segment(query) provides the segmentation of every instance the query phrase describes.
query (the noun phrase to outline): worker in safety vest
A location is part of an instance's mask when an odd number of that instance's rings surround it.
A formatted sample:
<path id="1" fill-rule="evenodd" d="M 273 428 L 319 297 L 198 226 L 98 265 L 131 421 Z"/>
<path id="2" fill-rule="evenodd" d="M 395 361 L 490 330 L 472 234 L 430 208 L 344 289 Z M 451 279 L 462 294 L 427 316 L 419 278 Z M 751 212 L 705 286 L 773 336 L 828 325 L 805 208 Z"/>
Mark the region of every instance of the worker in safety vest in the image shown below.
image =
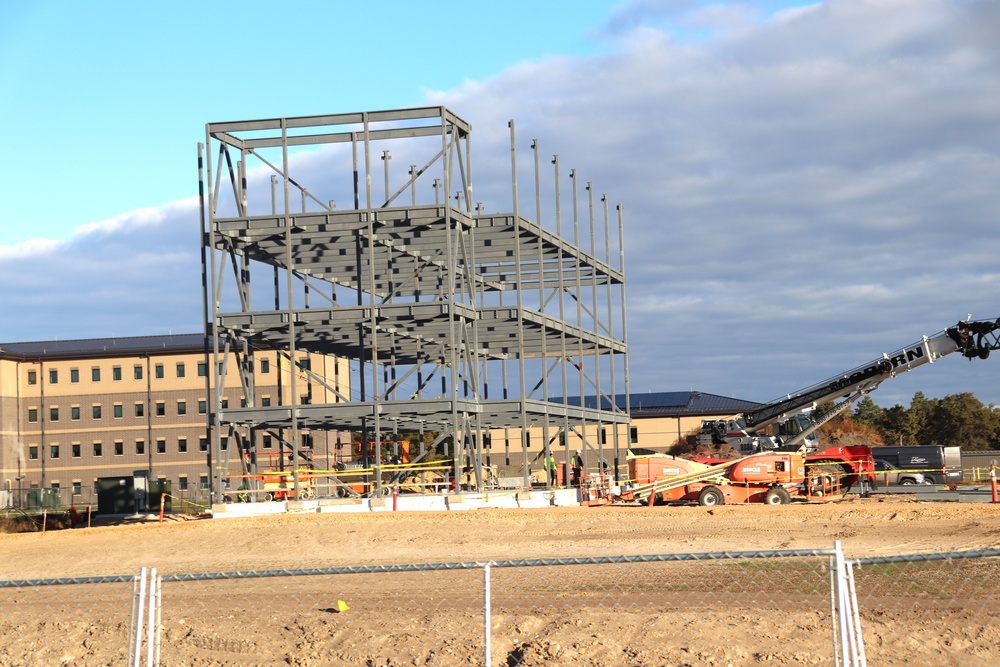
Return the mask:
<path id="1" fill-rule="evenodd" d="M 574 455 L 571 460 L 572 479 L 571 483 L 573 487 L 579 487 L 582 481 L 583 463 L 582 454 L 581 450 L 576 450 Z"/>
<path id="2" fill-rule="evenodd" d="M 546 460 L 546 468 L 548 475 L 550 487 L 556 487 L 558 478 L 557 475 L 557 468 L 555 459 L 551 452 L 550 452 Z"/>

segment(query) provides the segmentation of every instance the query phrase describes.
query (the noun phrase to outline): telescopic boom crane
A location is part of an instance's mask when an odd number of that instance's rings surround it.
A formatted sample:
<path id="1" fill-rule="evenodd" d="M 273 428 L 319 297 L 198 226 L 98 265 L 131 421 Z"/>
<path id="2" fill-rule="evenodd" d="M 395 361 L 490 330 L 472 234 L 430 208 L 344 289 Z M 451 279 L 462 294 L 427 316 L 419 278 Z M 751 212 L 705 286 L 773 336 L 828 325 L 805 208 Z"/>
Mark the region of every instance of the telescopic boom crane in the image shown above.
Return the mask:
<path id="1" fill-rule="evenodd" d="M 924 336 L 917 342 L 851 370 L 842 375 L 811 386 L 744 413 L 731 420 L 703 420 L 701 433 L 697 438 L 698 444 L 731 444 L 738 452 L 749 453 L 796 444 L 804 438 L 803 434 L 812 432 L 818 424 L 808 425 L 803 432 L 783 442 L 776 437 L 761 434 L 767 427 L 782 422 L 824 403 L 840 399 L 846 399 L 832 409 L 840 413 L 860 397 L 875 390 L 883 381 L 956 352 L 969 359 L 986 359 L 991 351 L 1000 349 L 1000 319 L 990 320 L 962 321 L 933 336 Z M 822 421 L 826 415 L 819 415 L 814 421 Z"/>

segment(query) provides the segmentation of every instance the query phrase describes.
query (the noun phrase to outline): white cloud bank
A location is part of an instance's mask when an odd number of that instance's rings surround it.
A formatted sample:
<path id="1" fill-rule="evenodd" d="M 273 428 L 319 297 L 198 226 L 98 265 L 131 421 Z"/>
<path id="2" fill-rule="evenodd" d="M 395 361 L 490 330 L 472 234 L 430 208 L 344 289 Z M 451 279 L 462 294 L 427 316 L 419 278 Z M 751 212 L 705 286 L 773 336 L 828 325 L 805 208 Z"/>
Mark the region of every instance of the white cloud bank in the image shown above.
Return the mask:
<path id="1" fill-rule="evenodd" d="M 699 390 L 763 401 L 809 385 L 934 333 L 971 313 L 976 318 L 1000 317 L 1000 44 L 1000 3 L 983 0 L 831 0 L 766 19 L 747 10 L 668 2 L 624 2 L 599 35 L 621 45 L 606 56 L 528 62 L 452 91 L 427 93 L 430 103 L 446 105 L 474 125 L 475 196 L 490 211 L 510 209 L 509 118 L 517 121 L 522 198 L 531 197 L 530 143 L 538 138 L 544 162 L 560 153 L 565 197 L 570 167 L 625 210 L 632 391 Z M 197 204 L 187 201 L 164 207 L 160 215 L 133 213 L 62 243 L 0 248 L 0 282 L 6 307 L 0 340 L 149 334 L 202 328 Z M 872 396 L 882 404 L 907 403 L 916 390 L 933 397 L 970 390 L 986 402 L 1000 403 L 997 359 L 970 362 L 951 357 L 890 382 Z"/>

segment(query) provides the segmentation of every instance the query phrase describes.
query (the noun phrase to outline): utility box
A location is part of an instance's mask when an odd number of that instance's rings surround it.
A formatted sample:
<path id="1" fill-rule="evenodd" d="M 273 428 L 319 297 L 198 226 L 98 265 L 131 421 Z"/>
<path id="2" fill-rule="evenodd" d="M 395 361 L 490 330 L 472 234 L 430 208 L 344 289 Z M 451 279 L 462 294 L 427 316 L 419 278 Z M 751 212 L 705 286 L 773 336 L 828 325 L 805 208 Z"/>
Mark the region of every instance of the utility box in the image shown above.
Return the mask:
<path id="1" fill-rule="evenodd" d="M 148 491 L 149 507 L 154 511 L 159 511 L 162 499 L 164 512 L 169 512 L 172 510 L 171 495 L 171 484 L 170 480 L 162 479 L 148 480 Z"/>
<path id="2" fill-rule="evenodd" d="M 130 514 L 134 508 L 134 479 L 131 475 L 126 477 L 108 477 L 98 478 L 96 486 L 98 499 L 98 512 L 105 515 L 122 514 Z"/>
<path id="3" fill-rule="evenodd" d="M 27 492 L 27 505 L 29 509 L 52 509 L 60 506 L 60 494 L 58 489 L 42 488 L 30 488 Z"/>

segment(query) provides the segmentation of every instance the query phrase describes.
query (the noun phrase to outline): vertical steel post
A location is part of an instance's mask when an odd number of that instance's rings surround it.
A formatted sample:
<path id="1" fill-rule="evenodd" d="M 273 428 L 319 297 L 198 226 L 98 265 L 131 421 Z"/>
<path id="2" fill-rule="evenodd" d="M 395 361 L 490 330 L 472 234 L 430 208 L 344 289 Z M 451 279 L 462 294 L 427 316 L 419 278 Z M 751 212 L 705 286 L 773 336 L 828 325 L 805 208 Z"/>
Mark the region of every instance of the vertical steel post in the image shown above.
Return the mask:
<path id="1" fill-rule="evenodd" d="M 198 143 L 198 176 L 200 221 L 199 238 L 202 269 L 202 299 L 204 334 L 203 349 L 206 368 L 205 379 L 205 393 L 207 404 L 215 407 L 212 401 L 212 377 L 210 353 L 210 339 L 214 339 L 214 316 L 209 306 L 211 296 L 209 280 L 212 274 L 209 269 L 207 253 L 211 252 L 214 259 L 214 251 L 210 244 L 211 234 L 209 230 L 209 221 L 206 204 L 206 194 L 204 168 L 204 153 L 206 144 Z M 206 409 L 205 433 L 206 443 L 212 439 L 212 411 Z M 207 464 L 209 481 L 213 478 L 212 447 L 208 447 Z"/>
<path id="2" fill-rule="evenodd" d="M 516 294 L 518 353 L 519 390 L 519 408 L 522 437 L 523 462 L 525 466 L 524 474 L 527 479 L 528 448 L 527 450 L 528 427 L 526 399 L 526 386 L 524 350 L 523 303 L 523 287 L 521 271 L 519 199 L 517 181 L 517 172 L 516 131 L 515 122 L 512 118 L 508 123 L 510 134 L 511 168 L 513 216 L 513 235 L 512 240 L 515 266 Z"/>
<path id="3" fill-rule="evenodd" d="M 297 385 L 296 332 L 294 308 L 294 258 L 292 252 L 295 244 L 292 227 L 289 186 L 290 182 L 290 162 L 288 152 L 288 134 L 287 119 L 282 118 L 281 123 L 282 169 L 283 178 L 285 259 L 288 329 L 288 348 L 290 360 L 289 374 L 291 417 L 290 424 L 291 428 L 292 470 L 294 495 L 297 501 L 300 496 L 299 463 L 299 437 L 298 414 L 295 408 L 299 399 Z"/>
<path id="4" fill-rule="evenodd" d="M 623 208 L 620 203 L 616 208 L 618 215 L 619 253 L 619 269 L 623 277 L 623 283 L 621 293 L 622 329 L 622 340 L 627 351 L 628 343 L 626 302 L 624 284 L 625 271 L 623 217 Z M 624 357 L 624 376 L 625 414 L 630 416 L 630 384 L 628 358 L 627 353 Z M 627 433 L 626 443 L 631 443 L 630 423 L 626 423 Z M 615 446 L 617 467 L 619 446 L 616 438 Z M 615 431 L 617 436 L 617 427 Z"/>

